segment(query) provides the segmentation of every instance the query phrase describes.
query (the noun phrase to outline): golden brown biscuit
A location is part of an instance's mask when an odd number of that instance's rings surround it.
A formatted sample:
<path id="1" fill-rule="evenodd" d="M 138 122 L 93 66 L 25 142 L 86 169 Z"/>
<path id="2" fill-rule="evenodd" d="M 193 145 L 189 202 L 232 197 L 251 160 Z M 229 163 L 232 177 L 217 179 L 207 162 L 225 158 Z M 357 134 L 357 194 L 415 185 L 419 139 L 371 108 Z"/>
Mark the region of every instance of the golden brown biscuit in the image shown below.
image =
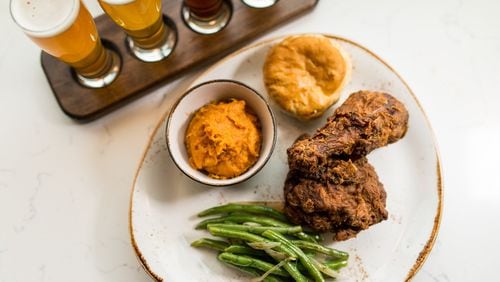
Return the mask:
<path id="1" fill-rule="evenodd" d="M 333 41 L 321 35 L 302 35 L 288 37 L 271 49 L 268 54 L 264 66 L 264 81 L 269 94 L 283 109 L 301 119 L 312 119 L 320 116 L 333 104 L 339 100 L 340 91 L 350 78 L 351 65 L 348 55 Z"/>

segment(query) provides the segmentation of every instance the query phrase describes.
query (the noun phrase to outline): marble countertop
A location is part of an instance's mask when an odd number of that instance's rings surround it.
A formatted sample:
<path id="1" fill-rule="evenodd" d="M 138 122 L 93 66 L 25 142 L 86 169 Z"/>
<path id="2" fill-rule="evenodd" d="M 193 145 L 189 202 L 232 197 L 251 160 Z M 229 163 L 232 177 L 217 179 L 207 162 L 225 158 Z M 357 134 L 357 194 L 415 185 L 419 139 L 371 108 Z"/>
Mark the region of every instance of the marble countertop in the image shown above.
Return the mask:
<path id="1" fill-rule="evenodd" d="M 136 259 L 129 241 L 127 216 L 132 179 L 150 132 L 167 108 L 164 98 L 172 91 L 184 87 L 197 72 L 191 73 L 156 90 L 147 96 L 103 118 L 88 124 L 76 124 L 60 111 L 40 66 L 39 49 L 13 24 L 8 11 L 8 0 L 0 2 L 0 159 L 0 282 L 30 281 L 150 281 Z M 292 33 L 321 32 L 344 36 L 365 45 L 390 63 L 406 80 L 419 98 L 431 121 L 440 147 L 445 183 L 444 212 L 440 232 L 432 253 L 414 281 L 497 281 L 500 222 L 500 184 L 494 177 L 498 169 L 500 130 L 500 2 L 493 0 L 398 1 L 394 0 L 362 1 L 321 0 L 314 11 L 260 38 Z M 94 16 L 102 12 L 95 1 L 84 0 Z"/>

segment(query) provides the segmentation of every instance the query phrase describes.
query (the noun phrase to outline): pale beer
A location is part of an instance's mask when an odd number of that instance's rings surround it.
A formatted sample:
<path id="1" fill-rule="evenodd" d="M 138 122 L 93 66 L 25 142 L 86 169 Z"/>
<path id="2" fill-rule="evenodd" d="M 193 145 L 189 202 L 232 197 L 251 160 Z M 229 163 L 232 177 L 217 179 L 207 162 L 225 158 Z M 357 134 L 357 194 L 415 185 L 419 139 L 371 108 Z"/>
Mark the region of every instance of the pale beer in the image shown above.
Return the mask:
<path id="1" fill-rule="evenodd" d="M 102 87 L 112 82 L 117 75 L 119 66 L 119 58 L 103 47 L 91 14 L 79 0 L 55 0 L 51 1 L 35 0 L 11 0 L 11 14 L 16 23 L 22 28 L 29 38 L 49 54 L 70 65 L 76 72 L 80 82 L 86 86 L 93 87 Z"/>
<path id="2" fill-rule="evenodd" d="M 108 16 L 127 33 L 128 37 L 129 46 L 133 53 L 140 59 L 146 61 L 157 61 L 162 59 L 169 55 L 175 42 L 174 33 L 163 21 L 162 6 L 161 0 L 98 0 L 101 6 Z"/>

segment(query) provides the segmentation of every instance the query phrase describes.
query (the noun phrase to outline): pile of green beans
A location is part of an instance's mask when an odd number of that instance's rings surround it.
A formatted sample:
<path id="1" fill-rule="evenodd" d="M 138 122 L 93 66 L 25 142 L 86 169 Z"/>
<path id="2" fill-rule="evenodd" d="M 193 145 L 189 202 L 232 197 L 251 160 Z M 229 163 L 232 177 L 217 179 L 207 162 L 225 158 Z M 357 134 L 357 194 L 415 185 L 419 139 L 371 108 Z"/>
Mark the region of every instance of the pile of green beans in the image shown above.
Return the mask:
<path id="1" fill-rule="evenodd" d="M 321 237 L 317 234 L 305 232 L 301 226 L 295 226 L 288 221 L 284 214 L 277 210 L 267 206 L 257 205 L 230 204 L 211 208 L 199 213 L 199 217 L 218 215 L 219 217 L 205 219 L 197 225 L 195 229 L 206 229 L 213 236 L 223 238 L 223 240 L 204 238 L 192 242 L 192 247 L 204 247 L 219 251 L 218 260 L 245 273 L 257 277 L 261 277 L 261 281 L 271 282 L 288 281 L 325 281 L 325 277 L 336 277 L 333 275 L 343 267 L 347 266 L 348 253 L 324 246 L 319 244 Z"/>

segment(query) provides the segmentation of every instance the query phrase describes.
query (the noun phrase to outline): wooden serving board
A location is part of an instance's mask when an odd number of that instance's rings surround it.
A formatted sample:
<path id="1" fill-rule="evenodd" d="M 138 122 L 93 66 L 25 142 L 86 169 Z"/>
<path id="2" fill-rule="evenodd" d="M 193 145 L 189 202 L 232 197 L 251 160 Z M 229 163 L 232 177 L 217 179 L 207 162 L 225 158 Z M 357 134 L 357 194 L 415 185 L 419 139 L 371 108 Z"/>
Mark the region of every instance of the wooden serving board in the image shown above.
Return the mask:
<path id="1" fill-rule="evenodd" d="M 197 65 L 218 59 L 239 47 L 245 42 L 261 35 L 266 31 L 299 15 L 311 9 L 317 4 L 318 0 L 280 0 L 273 7 L 262 9 L 250 8 L 238 0 L 231 1 L 233 12 L 230 22 L 221 32 L 211 35 L 203 35 L 196 33 L 187 27 L 181 17 L 182 0 L 163 0 L 163 12 L 176 27 L 177 33 L 177 44 L 172 54 L 166 59 L 160 62 L 152 63 L 144 63 L 135 58 L 128 50 L 125 43 L 126 34 L 106 15 L 99 16 L 95 20 L 101 38 L 105 41 L 111 42 L 121 55 L 122 61 L 122 69 L 117 79 L 110 85 L 104 88 L 92 89 L 81 86 L 74 78 L 69 67 L 46 53 L 42 51 L 41 60 L 42 66 L 55 96 L 63 112 L 72 118 L 82 122 L 94 120 L 147 93 L 147 89 L 159 84 L 164 83 Z"/>

